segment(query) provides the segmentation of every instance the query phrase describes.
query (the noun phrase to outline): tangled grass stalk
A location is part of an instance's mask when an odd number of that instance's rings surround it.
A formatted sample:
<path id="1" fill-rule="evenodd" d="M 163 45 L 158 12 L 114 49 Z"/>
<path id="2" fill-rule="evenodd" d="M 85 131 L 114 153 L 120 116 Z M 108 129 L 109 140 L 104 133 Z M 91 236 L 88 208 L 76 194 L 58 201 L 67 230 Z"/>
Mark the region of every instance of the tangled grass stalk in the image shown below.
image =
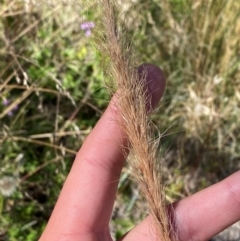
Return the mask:
<path id="1" fill-rule="evenodd" d="M 133 178 L 138 184 L 142 193 L 148 204 L 151 217 L 154 227 L 154 234 L 157 240 L 165 241 L 169 241 L 173 239 L 170 234 L 170 226 L 165 204 L 165 197 L 163 185 L 161 183 L 161 166 L 157 154 L 159 143 L 154 137 L 154 133 L 150 119 L 148 114 L 151 110 L 151 96 L 146 87 L 146 70 L 140 76 L 136 68 L 137 64 L 132 49 L 132 44 L 124 33 L 124 29 L 117 17 L 116 10 L 117 8 L 116 3 L 110 0 L 97 0 L 102 9 L 102 17 L 105 30 L 97 44 L 104 56 L 106 76 L 111 80 L 116 87 L 117 91 L 117 107 L 123 121 L 122 127 L 124 130 L 129 141 L 129 147 L 131 150 L 131 156 L 129 163 L 132 173 Z"/>

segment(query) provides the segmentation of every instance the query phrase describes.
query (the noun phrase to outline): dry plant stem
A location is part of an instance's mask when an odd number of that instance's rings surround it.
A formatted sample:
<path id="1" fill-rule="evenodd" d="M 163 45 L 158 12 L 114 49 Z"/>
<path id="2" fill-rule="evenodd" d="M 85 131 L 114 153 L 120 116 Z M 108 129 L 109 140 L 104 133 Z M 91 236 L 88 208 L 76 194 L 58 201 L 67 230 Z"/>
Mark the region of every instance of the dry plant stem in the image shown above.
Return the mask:
<path id="1" fill-rule="evenodd" d="M 99 1 L 103 9 L 103 23 L 105 27 L 105 32 L 104 41 L 100 43 L 100 48 L 102 52 L 106 54 L 109 60 L 107 72 L 107 76 L 111 78 L 117 85 L 117 108 L 123 120 L 123 128 L 129 141 L 129 147 L 132 149 L 129 163 L 133 174 L 134 180 L 137 182 L 144 197 L 148 203 L 150 212 L 154 225 L 151 233 L 153 240 L 166 241 L 171 241 L 169 219 L 166 211 L 164 190 L 161 181 L 161 170 L 159 162 L 157 159 L 157 152 L 159 141 L 154 140 L 152 128 L 148 113 L 151 108 L 151 98 L 146 87 L 146 73 L 139 76 L 135 68 L 136 64 L 132 55 L 130 46 L 126 39 L 118 33 L 114 13 L 115 4 L 112 1 L 106 0 Z"/>

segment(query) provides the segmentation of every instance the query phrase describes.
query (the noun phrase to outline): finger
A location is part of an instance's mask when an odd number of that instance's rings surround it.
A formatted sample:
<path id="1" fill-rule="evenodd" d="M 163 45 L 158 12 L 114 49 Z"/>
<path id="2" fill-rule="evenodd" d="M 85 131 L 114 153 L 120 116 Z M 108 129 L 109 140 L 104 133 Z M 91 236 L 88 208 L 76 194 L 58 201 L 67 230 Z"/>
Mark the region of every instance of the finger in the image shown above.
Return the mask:
<path id="1" fill-rule="evenodd" d="M 172 225 L 174 230 L 177 235 L 179 241 L 187 241 L 196 240 L 201 241 L 208 240 L 229 226 L 240 220 L 240 171 L 239 171 L 219 183 L 212 186 L 189 197 L 175 203 L 169 207 L 170 216 L 173 217 Z M 125 241 L 152 241 L 154 236 L 154 228 L 150 217 L 148 217 L 120 240 Z"/>
<path id="2" fill-rule="evenodd" d="M 108 229 L 109 220 L 110 218 L 118 184 L 118 180 L 125 161 L 122 148 L 126 145 L 126 137 L 121 128 L 121 119 L 116 107 L 118 98 L 114 97 L 111 101 L 107 109 L 84 143 L 77 155 L 73 166 L 68 176 L 56 205 L 47 227 L 43 235 L 50 240 L 57 240 L 56 237 L 61 237 L 65 231 L 66 235 L 73 233 L 78 234 L 90 232 L 99 232 Z M 153 84 L 155 87 L 152 96 L 152 102 L 155 103 L 161 98 L 165 87 L 165 80 L 162 72 L 157 66 L 147 64 L 139 68 L 145 69 L 147 73 L 147 81 L 150 92 L 153 88 Z"/>

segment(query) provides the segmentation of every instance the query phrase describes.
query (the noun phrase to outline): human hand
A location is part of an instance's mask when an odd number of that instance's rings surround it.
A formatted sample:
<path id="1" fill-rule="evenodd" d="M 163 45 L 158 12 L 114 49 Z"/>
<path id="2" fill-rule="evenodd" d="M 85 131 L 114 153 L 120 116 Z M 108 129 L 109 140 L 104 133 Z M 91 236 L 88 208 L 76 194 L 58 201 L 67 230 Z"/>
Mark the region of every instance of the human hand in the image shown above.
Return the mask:
<path id="1" fill-rule="evenodd" d="M 47 226 L 39 241 L 111 241 L 109 226 L 110 219 L 118 185 L 118 181 L 125 161 L 124 155 L 121 147 L 126 145 L 127 140 L 120 126 L 121 119 L 116 108 L 116 99 L 113 97 L 107 109 L 82 146 L 77 155 L 71 170 L 67 178 Z M 201 241 L 207 240 L 240 219 L 240 170 L 226 179 L 210 187 L 191 196 L 172 204 L 168 207 L 170 216 L 174 216 L 172 224 L 178 236 L 179 240 L 184 241 L 196 240 Z M 149 88 L 152 93 L 152 102 L 158 102 L 164 92 L 165 82 L 162 72 L 155 66 L 151 65 L 147 65 L 147 79 L 151 80 Z M 153 241 L 153 235 L 151 217 L 149 216 L 123 237 L 119 240 L 124 241 Z"/>

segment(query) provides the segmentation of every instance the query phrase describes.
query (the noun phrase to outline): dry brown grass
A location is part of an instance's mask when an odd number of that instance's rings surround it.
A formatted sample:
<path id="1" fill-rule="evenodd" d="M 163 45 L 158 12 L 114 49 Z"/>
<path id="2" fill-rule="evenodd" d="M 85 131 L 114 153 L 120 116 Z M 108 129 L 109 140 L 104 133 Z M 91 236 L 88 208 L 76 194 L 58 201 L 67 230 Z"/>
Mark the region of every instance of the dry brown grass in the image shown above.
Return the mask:
<path id="1" fill-rule="evenodd" d="M 189 175 L 192 182 L 191 186 L 186 180 L 184 193 L 188 195 L 225 177 L 239 168 L 240 136 L 238 121 L 240 113 L 239 107 L 240 79 L 240 61 L 239 57 L 240 49 L 239 29 L 240 23 L 240 2 L 232 0 L 205 1 L 201 0 L 195 1 L 188 0 L 178 1 L 141 1 L 137 3 L 133 2 L 126 15 L 130 31 L 136 35 L 136 39 L 142 39 L 141 44 L 144 48 L 139 47 L 142 58 L 162 66 L 168 80 L 167 90 L 164 97 L 165 104 L 161 109 L 164 114 L 156 116 L 155 121 L 160 124 L 163 131 L 169 128 L 168 134 L 179 132 L 175 138 L 163 138 L 167 143 L 171 153 L 170 162 L 179 179 L 179 167 L 183 170 L 181 175 Z"/>

